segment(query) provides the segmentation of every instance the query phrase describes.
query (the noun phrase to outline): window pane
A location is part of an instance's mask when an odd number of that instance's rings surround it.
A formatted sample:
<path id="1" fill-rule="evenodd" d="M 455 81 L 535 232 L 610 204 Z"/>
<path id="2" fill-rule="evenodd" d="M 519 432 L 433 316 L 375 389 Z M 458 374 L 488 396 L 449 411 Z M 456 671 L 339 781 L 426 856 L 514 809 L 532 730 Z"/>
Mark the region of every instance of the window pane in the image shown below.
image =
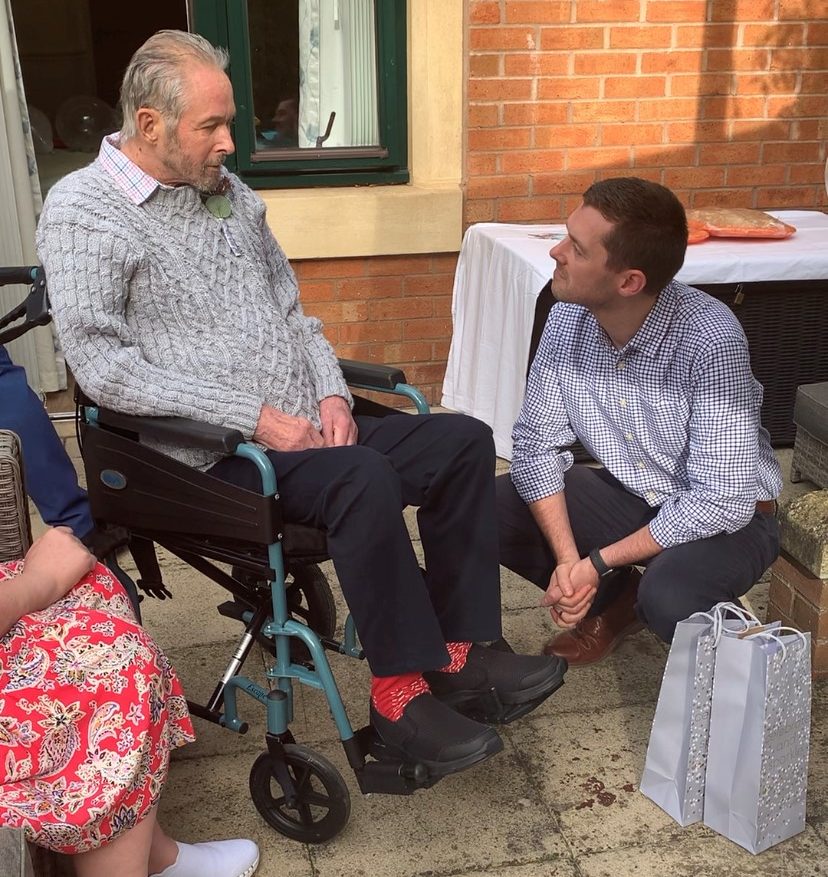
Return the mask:
<path id="1" fill-rule="evenodd" d="M 247 4 L 257 153 L 281 149 L 305 149 L 379 146 L 376 31 L 374 0 L 248 0 Z"/>

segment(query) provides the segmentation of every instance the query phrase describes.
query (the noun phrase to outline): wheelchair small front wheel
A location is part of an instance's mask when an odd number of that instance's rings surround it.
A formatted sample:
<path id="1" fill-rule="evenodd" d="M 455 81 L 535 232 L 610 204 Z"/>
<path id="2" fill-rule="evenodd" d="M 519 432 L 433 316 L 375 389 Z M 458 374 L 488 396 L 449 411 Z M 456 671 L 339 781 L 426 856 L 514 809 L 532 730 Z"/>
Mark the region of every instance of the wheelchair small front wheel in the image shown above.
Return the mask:
<path id="1" fill-rule="evenodd" d="M 347 824 L 350 814 L 350 797 L 348 789 L 340 773 L 328 759 L 299 744 L 288 744 L 284 746 L 285 766 L 295 788 L 295 798 L 290 802 L 276 777 L 272 757 L 268 752 L 261 754 L 254 763 L 250 775 L 250 793 L 255 806 L 266 822 L 282 834 L 295 840 L 308 843 L 322 843 L 335 837 Z"/>

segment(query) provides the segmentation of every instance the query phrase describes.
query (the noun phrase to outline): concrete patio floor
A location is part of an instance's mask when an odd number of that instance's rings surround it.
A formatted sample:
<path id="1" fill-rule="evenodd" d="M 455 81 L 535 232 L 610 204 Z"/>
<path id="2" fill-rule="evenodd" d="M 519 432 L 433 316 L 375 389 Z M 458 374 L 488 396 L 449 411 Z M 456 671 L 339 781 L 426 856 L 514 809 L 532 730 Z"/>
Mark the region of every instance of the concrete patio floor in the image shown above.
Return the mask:
<path id="1" fill-rule="evenodd" d="M 699 824 L 683 829 L 637 791 L 667 648 L 646 630 L 628 639 L 614 655 L 598 665 L 570 670 L 564 687 L 527 718 L 501 729 L 505 750 L 490 761 L 409 797 L 362 796 L 346 761 L 321 693 L 297 685 L 293 731 L 297 740 L 324 755 L 338 767 L 350 791 L 352 808 L 349 824 L 340 835 L 326 845 L 312 846 L 292 841 L 272 830 L 256 812 L 247 789 L 250 766 L 264 747 L 264 710 L 240 694 L 242 715 L 251 725 L 243 737 L 195 719 L 197 743 L 176 752 L 161 807 L 162 821 L 171 834 L 188 842 L 235 836 L 252 837 L 261 847 L 260 877 L 454 877 L 571 877 L 675 875 L 789 875 L 793 877 L 828 873 L 828 679 L 814 684 L 807 829 L 798 836 L 756 857 Z M 218 615 L 214 608 L 227 593 L 172 557 L 162 562 L 173 601 L 143 601 L 144 621 L 177 669 L 189 697 L 203 702 L 210 694 L 236 644 L 241 626 Z M 538 590 L 503 570 L 503 632 L 516 649 L 535 653 L 553 630 L 547 615 L 537 607 Z M 363 662 L 332 655 L 333 670 L 355 728 L 367 720 L 368 667 Z M 263 683 L 267 657 L 256 647 L 244 670 Z M 813 489 L 813 485 L 789 483 L 790 451 L 780 451 L 787 495 Z M 758 584 L 747 597 L 761 618 L 766 608 L 767 584 Z M 326 567 L 338 602 L 340 629 L 345 613 L 330 563 Z"/>

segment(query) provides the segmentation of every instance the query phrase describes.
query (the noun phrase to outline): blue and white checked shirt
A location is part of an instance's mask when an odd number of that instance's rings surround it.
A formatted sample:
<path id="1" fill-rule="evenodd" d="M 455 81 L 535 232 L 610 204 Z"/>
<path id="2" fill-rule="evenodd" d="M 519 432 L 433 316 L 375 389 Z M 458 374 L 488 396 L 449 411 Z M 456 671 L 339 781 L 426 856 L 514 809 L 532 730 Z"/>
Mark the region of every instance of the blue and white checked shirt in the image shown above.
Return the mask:
<path id="1" fill-rule="evenodd" d="M 757 500 L 774 499 L 781 490 L 781 473 L 759 415 L 764 390 L 751 373 L 747 341 L 738 320 L 725 304 L 691 287 L 673 280 L 660 294 L 640 330 L 618 351 L 591 313 L 582 306 L 560 302 L 552 308 L 530 373 L 525 399 L 513 432 L 512 480 L 523 501 L 530 503 L 564 490 L 564 473 L 573 463 L 572 453 L 565 450 L 576 439 L 629 490 L 659 510 L 649 526 L 652 537 L 662 548 L 740 529 L 751 520 Z"/>

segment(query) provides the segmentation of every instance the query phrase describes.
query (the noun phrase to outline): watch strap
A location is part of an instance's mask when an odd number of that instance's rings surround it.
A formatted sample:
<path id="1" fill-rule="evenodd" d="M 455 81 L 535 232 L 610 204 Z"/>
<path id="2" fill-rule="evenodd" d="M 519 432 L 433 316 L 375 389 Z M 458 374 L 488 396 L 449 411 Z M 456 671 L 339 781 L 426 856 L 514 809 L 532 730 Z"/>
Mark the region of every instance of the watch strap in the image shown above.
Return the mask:
<path id="1" fill-rule="evenodd" d="M 595 548 L 590 551 L 588 556 L 592 564 L 598 573 L 599 577 L 603 577 L 614 571 L 613 569 L 606 564 L 603 559 L 598 548 Z"/>

